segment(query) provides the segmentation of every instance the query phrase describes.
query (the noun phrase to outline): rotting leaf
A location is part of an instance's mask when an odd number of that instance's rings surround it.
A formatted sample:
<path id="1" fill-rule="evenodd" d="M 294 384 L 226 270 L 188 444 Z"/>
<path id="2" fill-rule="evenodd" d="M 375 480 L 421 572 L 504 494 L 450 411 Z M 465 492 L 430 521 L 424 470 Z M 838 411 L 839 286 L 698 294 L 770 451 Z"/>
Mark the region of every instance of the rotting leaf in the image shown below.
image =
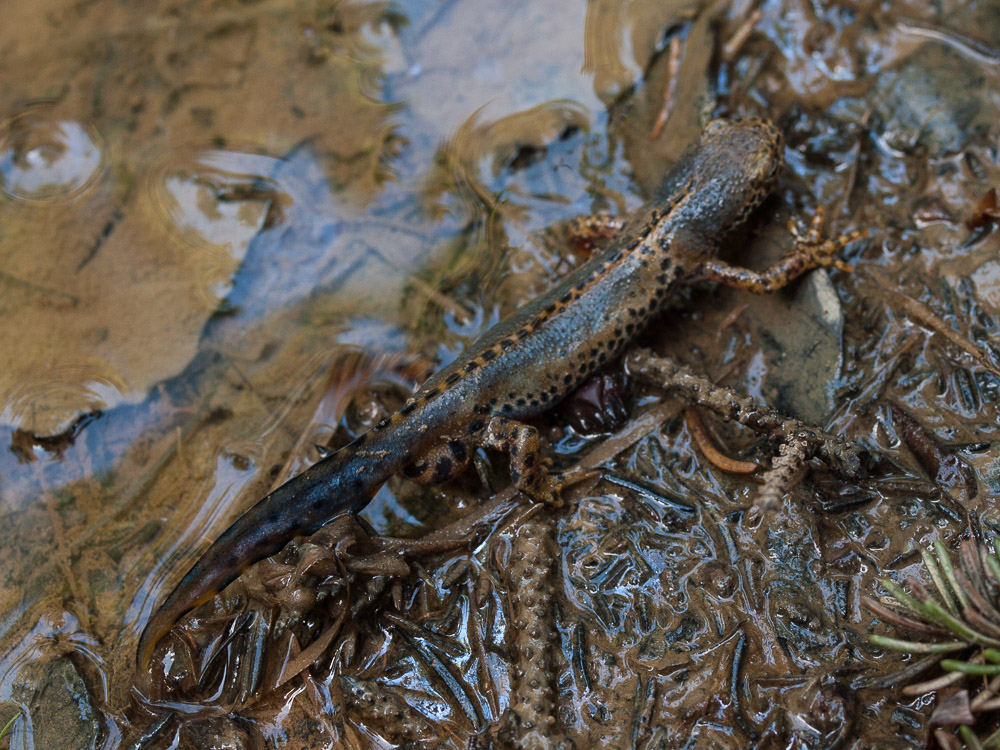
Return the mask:
<path id="1" fill-rule="evenodd" d="M 898 404 L 892 403 L 890 409 L 893 424 L 900 437 L 929 476 L 940 488 L 959 504 L 964 504 L 977 494 L 978 488 L 974 472 L 960 457 L 944 449 L 938 442 L 932 433 L 921 425 Z"/>
<path id="2" fill-rule="evenodd" d="M 939 692 L 930 724 L 934 726 L 972 725 L 976 721 L 970 709 L 970 703 L 968 690 L 962 689 L 946 689 Z"/>

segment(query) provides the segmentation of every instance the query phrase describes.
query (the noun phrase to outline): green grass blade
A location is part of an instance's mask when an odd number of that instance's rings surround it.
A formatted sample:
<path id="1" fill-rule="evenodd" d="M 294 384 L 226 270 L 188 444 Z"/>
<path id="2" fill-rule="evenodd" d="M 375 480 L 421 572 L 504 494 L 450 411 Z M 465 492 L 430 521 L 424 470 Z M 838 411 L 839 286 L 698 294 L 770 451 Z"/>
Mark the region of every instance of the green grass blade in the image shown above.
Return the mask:
<path id="1" fill-rule="evenodd" d="M 1000 728 L 994 732 L 988 737 L 982 741 L 984 748 L 1000 747 Z"/>
<path id="2" fill-rule="evenodd" d="M 924 608 L 933 621 L 950 629 L 959 636 L 979 645 L 1000 646 L 1000 641 L 979 632 L 945 610 L 936 601 L 929 601 L 924 604 Z"/>
<path id="3" fill-rule="evenodd" d="M 909 653 L 921 653 L 925 654 L 940 653 L 947 653 L 967 649 L 971 646 L 965 641 L 940 643 L 936 642 L 915 642 L 878 635 L 871 635 L 869 640 L 874 645 L 884 648 Z"/>
<path id="4" fill-rule="evenodd" d="M 942 659 L 941 663 L 941 667 L 948 671 L 959 672 L 970 675 L 977 676 L 993 676 L 1000 675 L 1000 664 L 977 664 L 951 659 Z"/>
<path id="5" fill-rule="evenodd" d="M 968 750 L 983 750 L 983 746 L 979 741 L 975 734 L 970 727 L 963 725 L 959 727 L 959 733 Z"/>
<path id="6" fill-rule="evenodd" d="M 946 548 L 943 543 L 939 541 L 934 541 L 934 548 L 941 568 L 947 581 L 963 609 L 970 606 L 967 596 L 963 590 L 958 584 L 954 575 L 954 566 Z M 946 599 L 951 604 L 951 598 L 949 595 Z M 954 605 L 948 608 L 955 612 Z M 934 584 L 938 585 L 936 579 Z"/>
<path id="7" fill-rule="evenodd" d="M 942 571 L 944 560 L 948 560 L 946 548 L 939 542 L 935 542 L 934 548 L 938 555 L 939 559 L 943 558 L 941 568 L 930 553 L 925 550 L 921 550 L 921 556 L 925 567 L 940 596 L 944 601 L 947 609 L 953 613 L 957 614 L 958 610 Z M 951 577 L 948 577 L 948 582 L 953 582 Z"/>
<path id="8" fill-rule="evenodd" d="M 0 739 L 2 739 L 17 719 L 21 716 L 21 712 L 19 710 L 3 727 L 0 731 Z"/>
<path id="9" fill-rule="evenodd" d="M 913 597 L 906 593 L 904 589 L 889 579 L 883 579 L 883 585 L 886 589 L 900 604 L 921 615 L 926 615 L 924 605 Z"/>
<path id="10" fill-rule="evenodd" d="M 985 555 L 985 562 L 988 569 L 997 584 L 1000 584 L 1000 561 L 995 557 L 991 555 Z"/>

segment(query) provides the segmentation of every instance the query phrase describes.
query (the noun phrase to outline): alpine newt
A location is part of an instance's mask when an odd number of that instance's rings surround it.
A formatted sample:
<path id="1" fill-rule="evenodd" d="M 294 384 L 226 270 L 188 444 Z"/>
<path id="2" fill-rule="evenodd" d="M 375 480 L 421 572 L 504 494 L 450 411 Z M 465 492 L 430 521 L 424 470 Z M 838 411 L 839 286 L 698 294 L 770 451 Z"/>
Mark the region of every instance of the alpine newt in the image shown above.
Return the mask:
<path id="1" fill-rule="evenodd" d="M 461 356 L 435 375 L 396 412 L 350 443 L 268 494 L 233 523 L 198 560 L 148 622 L 138 644 L 138 665 L 145 668 L 157 643 L 187 611 L 212 598 L 252 564 L 279 551 L 293 536 L 310 535 L 339 515 L 361 511 L 386 479 L 397 473 L 424 482 L 441 483 L 466 468 L 477 446 L 508 452 L 513 484 L 535 500 L 553 503 L 558 501 L 558 481 L 547 472 L 539 453 L 538 430 L 521 422 L 550 408 L 621 351 L 665 305 L 678 285 L 700 277 L 757 292 L 771 292 L 813 267 L 849 268 L 834 254 L 858 233 L 824 241 L 813 230 L 780 262 L 761 273 L 724 264 L 714 257 L 722 239 L 769 195 L 783 166 L 783 141 L 780 131 L 767 120 L 713 120 L 668 174 L 655 198 L 623 223 L 616 219 L 617 239 L 547 292 L 489 330 Z"/>

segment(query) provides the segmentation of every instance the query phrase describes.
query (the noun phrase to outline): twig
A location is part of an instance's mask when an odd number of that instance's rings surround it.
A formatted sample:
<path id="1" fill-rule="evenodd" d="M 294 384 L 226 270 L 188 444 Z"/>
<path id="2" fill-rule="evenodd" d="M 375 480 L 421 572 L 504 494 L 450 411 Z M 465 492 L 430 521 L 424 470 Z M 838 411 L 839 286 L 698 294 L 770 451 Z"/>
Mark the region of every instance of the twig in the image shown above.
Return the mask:
<path id="1" fill-rule="evenodd" d="M 757 463 L 733 459 L 720 452 L 715 446 L 696 410 L 688 406 L 684 411 L 685 420 L 692 437 L 708 461 L 720 469 L 731 473 L 748 474 L 755 472 L 759 467 Z"/>
<path id="2" fill-rule="evenodd" d="M 650 140 L 655 140 L 659 137 L 671 111 L 673 97 L 677 82 L 681 51 L 681 36 L 673 36 L 670 40 L 668 51 L 668 59 L 666 75 L 666 82 L 663 95 L 663 103 L 650 133 Z"/>
<path id="3" fill-rule="evenodd" d="M 722 52 L 722 59 L 726 62 L 731 62 L 736 56 L 762 17 L 762 11 L 758 8 L 750 12 L 745 20 L 737 29 L 723 47 Z"/>

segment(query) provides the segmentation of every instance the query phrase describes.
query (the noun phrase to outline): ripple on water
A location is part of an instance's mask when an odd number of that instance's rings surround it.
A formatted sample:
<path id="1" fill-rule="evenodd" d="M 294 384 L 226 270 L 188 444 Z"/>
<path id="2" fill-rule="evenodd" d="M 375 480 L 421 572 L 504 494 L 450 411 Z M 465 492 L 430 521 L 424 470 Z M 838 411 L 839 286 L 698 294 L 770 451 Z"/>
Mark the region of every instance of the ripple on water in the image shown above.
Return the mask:
<path id="1" fill-rule="evenodd" d="M 39 436 L 56 435 L 68 429 L 79 414 L 101 410 L 119 402 L 130 394 L 128 385 L 108 363 L 95 356 L 84 360 L 50 366 L 33 374 L 32 379 L 20 378 L 7 384 L 0 376 L 0 422 Z"/>
<path id="2" fill-rule="evenodd" d="M 151 170 L 148 185 L 147 195 L 156 218 L 174 233 L 179 233 L 189 245 L 213 253 L 220 253 L 239 261 L 250 240 L 260 229 L 270 205 L 281 201 L 277 187 L 267 175 L 272 171 L 277 160 L 269 157 L 231 151 L 205 150 L 192 155 L 174 154 L 157 169 Z"/>
<path id="3" fill-rule="evenodd" d="M 38 106 L 14 116 L 0 124 L 0 191 L 14 199 L 27 202 L 43 202 L 70 197 L 79 193 L 94 182 L 102 167 L 103 157 L 100 141 L 95 131 L 82 123 L 69 119 L 61 119 L 50 106 Z"/>
<path id="4" fill-rule="evenodd" d="M 251 241 L 262 229 L 269 216 L 277 216 L 283 200 L 275 184 L 267 175 L 274 169 L 275 159 L 247 153 L 216 149 L 209 149 L 193 152 L 175 152 L 148 173 L 144 197 L 155 222 L 190 247 L 200 251 L 203 257 L 197 272 L 206 296 L 216 303 L 225 298 L 231 289 L 234 275 L 244 259 Z"/>

